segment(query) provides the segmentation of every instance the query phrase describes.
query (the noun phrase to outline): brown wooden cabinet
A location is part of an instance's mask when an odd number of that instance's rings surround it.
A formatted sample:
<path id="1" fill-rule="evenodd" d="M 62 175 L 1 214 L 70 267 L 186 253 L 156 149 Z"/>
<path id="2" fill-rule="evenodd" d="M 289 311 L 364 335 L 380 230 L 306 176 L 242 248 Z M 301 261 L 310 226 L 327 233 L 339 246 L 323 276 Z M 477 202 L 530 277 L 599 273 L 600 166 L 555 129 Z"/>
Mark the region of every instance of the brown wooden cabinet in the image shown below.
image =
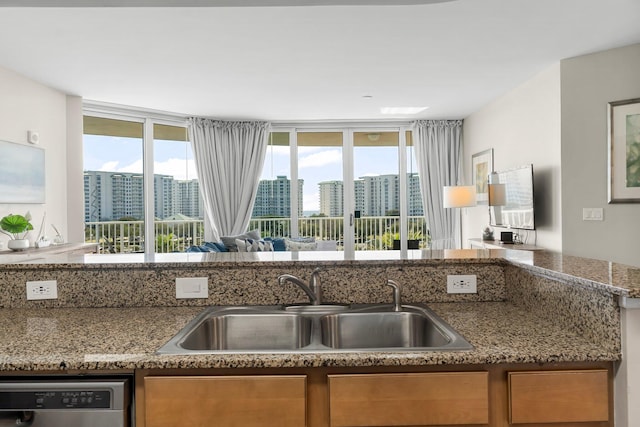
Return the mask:
<path id="1" fill-rule="evenodd" d="M 609 420 L 609 397 L 608 374 L 606 370 L 580 370 L 578 371 L 538 371 L 510 372 L 508 376 L 509 392 L 509 411 L 511 424 L 554 423 L 605 422 Z"/>
<path id="2" fill-rule="evenodd" d="M 298 427 L 306 425 L 306 376 L 190 376 L 186 377 L 148 377 L 144 379 L 145 395 L 145 427 L 207 426 L 230 427 L 234 426 L 251 427 L 277 426 L 288 427 Z"/>
<path id="3" fill-rule="evenodd" d="M 488 424 L 489 417 L 488 372 L 446 372 L 441 373 L 365 374 L 343 375 L 329 375 L 328 382 L 330 421 L 331 427 L 384 426 L 417 426 L 475 424 Z"/>
<path id="4" fill-rule="evenodd" d="M 304 427 L 419 426 L 546 427 L 613 427 L 612 377 L 613 365 L 610 361 L 584 363 L 367 367 L 204 369 L 161 369 L 136 372 L 136 422 L 138 427 L 201 426 L 230 427 Z"/>

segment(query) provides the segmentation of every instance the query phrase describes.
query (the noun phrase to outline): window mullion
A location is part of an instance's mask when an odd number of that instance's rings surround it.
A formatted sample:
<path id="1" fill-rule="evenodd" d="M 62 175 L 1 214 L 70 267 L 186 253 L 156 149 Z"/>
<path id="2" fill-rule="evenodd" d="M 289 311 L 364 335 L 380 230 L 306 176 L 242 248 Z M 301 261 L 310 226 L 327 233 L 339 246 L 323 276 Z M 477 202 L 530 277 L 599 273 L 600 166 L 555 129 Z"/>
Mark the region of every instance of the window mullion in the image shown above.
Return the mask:
<path id="1" fill-rule="evenodd" d="M 154 191 L 154 157 L 153 144 L 154 140 L 153 133 L 153 121 L 150 119 L 144 119 L 143 147 L 143 181 L 144 189 L 143 193 L 144 207 L 144 226 L 145 230 L 144 247 L 145 255 L 151 255 L 155 253 L 155 220 Z"/>

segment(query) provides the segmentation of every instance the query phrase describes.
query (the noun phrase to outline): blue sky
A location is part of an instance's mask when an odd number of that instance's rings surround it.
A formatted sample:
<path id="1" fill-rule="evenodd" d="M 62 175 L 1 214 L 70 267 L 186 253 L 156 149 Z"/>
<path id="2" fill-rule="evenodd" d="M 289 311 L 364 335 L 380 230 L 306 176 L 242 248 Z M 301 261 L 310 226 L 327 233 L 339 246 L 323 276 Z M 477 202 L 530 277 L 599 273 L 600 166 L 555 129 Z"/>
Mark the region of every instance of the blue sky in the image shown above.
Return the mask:
<path id="1" fill-rule="evenodd" d="M 84 170 L 92 170 L 142 173 L 142 139 L 130 138 L 84 135 Z M 299 147 L 299 178 L 304 179 L 304 211 L 319 211 L 318 182 L 330 180 L 342 180 L 342 147 Z M 172 175 L 176 179 L 197 179 L 197 175 L 191 149 L 188 143 L 179 141 L 156 141 L 154 145 L 154 172 L 158 174 Z M 398 174 L 398 159 L 397 148 L 389 147 L 355 147 L 354 152 L 354 174 L 356 178 L 367 175 Z M 268 148 L 261 179 L 273 179 L 280 175 L 291 176 L 289 169 L 289 147 L 274 146 Z"/>

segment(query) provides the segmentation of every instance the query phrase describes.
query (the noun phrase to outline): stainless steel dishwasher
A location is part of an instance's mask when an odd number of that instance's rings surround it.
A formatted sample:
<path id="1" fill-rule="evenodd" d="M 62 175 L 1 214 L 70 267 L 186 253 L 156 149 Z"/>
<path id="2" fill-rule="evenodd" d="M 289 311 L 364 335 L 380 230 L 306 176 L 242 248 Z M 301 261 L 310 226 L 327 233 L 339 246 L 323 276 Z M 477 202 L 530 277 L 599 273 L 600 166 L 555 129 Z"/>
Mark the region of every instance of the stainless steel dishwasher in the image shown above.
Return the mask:
<path id="1" fill-rule="evenodd" d="M 31 377 L 5 379 L 0 376 L 0 427 L 8 426 L 53 427 L 128 427 L 132 426 L 131 382 L 129 378 L 79 378 L 62 377 L 46 379 Z"/>

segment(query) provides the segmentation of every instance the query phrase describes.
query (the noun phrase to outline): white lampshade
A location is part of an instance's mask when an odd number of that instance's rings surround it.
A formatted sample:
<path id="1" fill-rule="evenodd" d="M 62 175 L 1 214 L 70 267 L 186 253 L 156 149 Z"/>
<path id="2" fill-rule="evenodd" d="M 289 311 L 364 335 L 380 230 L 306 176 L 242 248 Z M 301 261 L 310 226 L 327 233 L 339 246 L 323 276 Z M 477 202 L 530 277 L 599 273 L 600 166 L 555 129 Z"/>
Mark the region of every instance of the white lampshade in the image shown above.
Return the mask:
<path id="1" fill-rule="evenodd" d="M 476 192 L 474 186 L 445 186 L 444 189 L 443 196 L 444 208 L 458 208 L 476 206 Z"/>
<path id="2" fill-rule="evenodd" d="M 506 184 L 488 184 L 488 202 L 489 206 L 502 206 L 506 205 Z"/>

